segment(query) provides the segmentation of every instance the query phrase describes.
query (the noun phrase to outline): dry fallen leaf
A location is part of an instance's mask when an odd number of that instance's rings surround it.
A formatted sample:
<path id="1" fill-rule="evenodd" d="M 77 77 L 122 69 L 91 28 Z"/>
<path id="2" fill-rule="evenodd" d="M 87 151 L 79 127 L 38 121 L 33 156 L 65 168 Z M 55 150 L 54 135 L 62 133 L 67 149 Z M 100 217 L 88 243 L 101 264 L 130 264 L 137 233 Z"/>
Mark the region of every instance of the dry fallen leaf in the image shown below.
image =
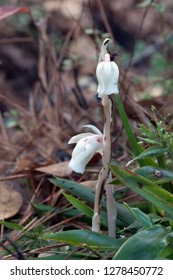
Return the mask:
<path id="1" fill-rule="evenodd" d="M 68 165 L 69 162 L 67 161 L 59 163 L 55 164 L 52 164 L 47 166 L 36 168 L 37 171 L 44 173 L 49 174 L 54 176 L 63 177 L 69 176 L 72 172 L 72 170 Z"/>
<path id="2" fill-rule="evenodd" d="M 13 187 L 7 184 L 3 183 L 1 183 L 0 186 L 0 220 L 3 220 L 8 218 L 14 215 L 18 212 L 22 205 L 23 201 L 23 199 L 20 193 L 13 189 Z"/>
<path id="3" fill-rule="evenodd" d="M 82 182 L 81 183 L 81 184 L 92 189 L 94 189 L 96 187 L 97 181 L 98 180 L 90 180 Z"/>

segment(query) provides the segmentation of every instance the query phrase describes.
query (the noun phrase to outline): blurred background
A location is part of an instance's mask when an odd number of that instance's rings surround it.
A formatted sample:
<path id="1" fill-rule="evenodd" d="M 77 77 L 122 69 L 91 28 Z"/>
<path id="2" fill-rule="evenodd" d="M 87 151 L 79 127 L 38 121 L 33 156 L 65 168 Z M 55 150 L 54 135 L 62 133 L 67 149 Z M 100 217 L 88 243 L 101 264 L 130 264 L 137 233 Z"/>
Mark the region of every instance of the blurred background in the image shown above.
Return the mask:
<path id="1" fill-rule="evenodd" d="M 101 43 L 107 37 L 112 38 L 108 52 L 120 54 L 115 58 L 120 70 L 120 79 L 119 83 L 120 93 L 128 116 L 134 130 L 137 134 L 138 123 L 147 123 L 151 115 L 151 105 L 155 106 L 160 118 L 169 115 L 167 120 L 172 121 L 173 107 L 172 89 L 173 85 L 173 4 L 172 0 L 157 1 L 147 0 L 138 1 L 134 0 L 108 1 L 94 0 L 60 0 L 6 1 L 0 0 L 0 23 L 0 161 L 0 173 L 1 181 L 33 176 L 39 172 L 78 179 L 78 175 L 69 172 L 67 165 L 73 147 L 67 144 L 71 136 L 83 131 L 81 126 L 85 124 L 94 124 L 102 131 L 103 119 L 101 106 L 95 97 L 97 85 L 95 74 Z M 112 157 L 118 162 L 126 162 L 129 154 L 129 148 L 115 105 L 114 108 L 114 121 L 112 127 Z M 99 158 L 95 157 L 91 165 L 99 164 Z M 85 179 L 90 175 L 86 174 Z"/>

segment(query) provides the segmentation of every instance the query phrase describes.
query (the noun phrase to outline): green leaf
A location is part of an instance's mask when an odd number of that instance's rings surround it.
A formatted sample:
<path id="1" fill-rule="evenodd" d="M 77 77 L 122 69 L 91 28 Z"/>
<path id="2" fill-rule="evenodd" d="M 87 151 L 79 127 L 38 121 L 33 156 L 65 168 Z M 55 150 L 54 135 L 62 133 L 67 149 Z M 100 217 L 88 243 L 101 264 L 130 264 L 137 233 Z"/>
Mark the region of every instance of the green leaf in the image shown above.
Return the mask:
<path id="1" fill-rule="evenodd" d="M 161 208 L 172 216 L 173 216 L 173 194 L 163 189 L 157 185 L 146 178 L 142 176 L 132 172 L 126 169 L 114 166 L 112 166 L 111 169 L 115 176 L 122 180 L 124 184 L 130 188 L 135 192 L 144 197 L 149 201 Z"/>
<path id="2" fill-rule="evenodd" d="M 92 219 L 94 212 L 93 210 L 83 203 L 83 202 L 76 198 L 70 195 L 63 193 L 63 194 L 72 205 L 82 213 L 86 215 L 88 217 Z M 101 224 L 105 226 L 106 228 L 107 226 L 107 221 L 103 219 L 103 215 L 101 215 Z"/>
<path id="3" fill-rule="evenodd" d="M 150 143 L 148 144 L 158 145 L 158 140 L 155 140 L 151 138 L 144 137 L 138 136 L 138 139 L 141 140 L 143 141 L 141 142 Z"/>
<path id="4" fill-rule="evenodd" d="M 173 248 L 170 246 L 166 246 L 162 252 L 161 253 L 159 257 L 160 260 L 160 258 L 163 259 L 168 259 L 166 260 L 170 259 L 173 260 Z"/>
<path id="5" fill-rule="evenodd" d="M 127 115 L 124 109 L 124 107 L 120 97 L 118 93 L 117 95 L 116 93 L 115 98 L 121 119 L 123 123 L 124 127 L 128 137 L 128 139 L 135 155 L 137 156 L 142 152 L 142 148 L 139 145 L 133 132 L 129 123 Z"/>
<path id="6" fill-rule="evenodd" d="M 135 173 L 140 175 L 152 181 L 152 182 L 156 182 L 158 184 L 162 184 L 167 182 L 171 182 L 173 179 L 173 172 L 168 170 L 166 170 L 162 168 L 156 168 L 152 166 L 145 166 L 140 168 L 136 170 L 135 169 Z"/>
<path id="7" fill-rule="evenodd" d="M 120 248 L 115 255 L 113 259 L 116 260 L 153 260 L 159 257 L 159 255 L 167 245 L 167 239 L 168 231 L 164 228 L 160 226 L 156 226 L 149 229 L 142 230 L 137 233 L 128 239 Z"/>
<path id="8" fill-rule="evenodd" d="M 122 102 L 119 94 L 115 94 L 115 98 L 117 106 L 121 119 L 122 122 L 126 132 L 128 139 L 129 142 L 134 153 L 136 157 L 140 154 L 142 153 L 143 149 L 139 144 L 133 132 L 129 123 L 129 121 L 126 113 Z M 140 166 L 144 166 L 149 164 L 153 165 L 153 161 L 152 159 L 142 160 L 144 159 L 139 159 L 138 161 L 140 165 Z"/>
<path id="9" fill-rule="evenodd" d="M 129 210 L 133 215 L 134 217 L 142 227 L 147 229 L 148 228 L 149 228 L 153 226 L 153 221 L 152 223 L 151 217 L 142 212 L 140 209 L 136 208 L 132 208 L 130 207 L 126 204 L 125 204 Z"/>
<path id="10" fill-rule="evenodd" d="M 77 199 L 74 197 L 70 195 L 63 193 L 63 194 L 70 203 L 82 213 L 83 213 L 89 217 L 92 218 L 93 214 L 93 210 L 86 205 L 78 199 Z"/>
<path id="11" fill-rule="evenodd" d="M 55 179 L 50 179 L 50 183 L 51 182 L 57 186 L 58 186 L 69 192 L 73 195 L 78 197 L 84 200 L 93 204 L 94 202 L 95 195 L 95 191 L 83 185 L 70 180 L 62 179 L 56 177 Z M 106 202 L 103 201 L 105 200 L 102 200 L 105 206 L 106 206 Z"/>
<path id="12" fill-rule="evenodd" d="M 23 228 L 24 227 L 20 225 L 12 222 L 0 221 L 0 224 L 2 224 L 7 228 L 14 230 L 21 231 Z"/>
<path id="13" fill-rule="evenodd" d="M 82 247 L 87 248 L 103 250 L 115 250 L 119 249 L 121 245 L 125 242 L 125 238 L 120 239 L 116 239 L 112 237 L 98 233 L 90 231 L 84 230 L 68 230 L 70 231 L 59 232 L 50 234 L 46 234 L 39 238 L 46 240 L 54 240 L 60 242 L 64 242 L 70 245 Z"/>
<path id="14" fill-rule="evenodd" d="M 58 186 L 67 191 L 71 194 L 78 197 L 83 200 L 94 205 L 95 193 L 95 191 L 83 185 L 70 180 L 62 179 L 56 177 L 55 179 L 50 179 L 51 182 L 57 186 Z M 132 216 L 124 205 L 119 203 L 116 203 L 117 213 L 117 226 L 126 226 L 134 222 L 134 217 Z M 102 199 L 102 204 L 103 210 L 106 210 L 106 199 L 104 195 Z"/>
<path id="15" fill-rule="evenodd" d="M 149 158 L 150 157 L 163 155 L 166 151 L 167 153 L 167 148 L 162 148 L 157 146 L 154 146 L 150 147 L 144 151 L 139 155 L 133 159 L 134 160 L 129 161 L 127 165 L 128 165 L 137 160 Z"/>
<path id="16" fill-rule="evenodd" d="M 43 212 L 49 212 L 55 210 L 55 207 L 51 206 L 52 205 L 47 205 L 36 203 L 32 203 L 32 205 L 35 209 L 40 211 Z"/>

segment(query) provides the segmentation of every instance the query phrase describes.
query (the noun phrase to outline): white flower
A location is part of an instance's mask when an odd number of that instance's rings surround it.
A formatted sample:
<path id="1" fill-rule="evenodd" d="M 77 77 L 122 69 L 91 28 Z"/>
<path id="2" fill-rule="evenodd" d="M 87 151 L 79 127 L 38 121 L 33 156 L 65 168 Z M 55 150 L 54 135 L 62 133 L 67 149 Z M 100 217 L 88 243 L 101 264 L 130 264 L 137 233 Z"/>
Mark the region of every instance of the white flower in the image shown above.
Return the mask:
<path id="1" fill-rule="evenodd" d="M 103 150 L 103 135 L 95 126 L 91 125 L 86 125 L 83 127 L 88 127 L 92 129 L 95 133 L 82 133 L 72 137 L 67 144 L 71 144 L 76 143 L 76 145 L 72 153 L 72 157 L 69 163 L 69 167 L 75 172 L 83 174 L 85 170 L 85 168 L 89 161 L 91 160 L 95 153 L 100 153 L 102 156 Z"/>
<path id="2" fill-rule="evenodd" d="M 97 65 L 96 74 L 98 82 L 98 87 L 97 89 L 98 97 L 102 97 L 105 95 L 115 94 L 119 93 L 118 86 L 119 71 L 118 67 L 116 63 L 112 61 L 110 61 L 110 56 L 107 52 L 104 56 L 104 61 L 102 61 Z"/>

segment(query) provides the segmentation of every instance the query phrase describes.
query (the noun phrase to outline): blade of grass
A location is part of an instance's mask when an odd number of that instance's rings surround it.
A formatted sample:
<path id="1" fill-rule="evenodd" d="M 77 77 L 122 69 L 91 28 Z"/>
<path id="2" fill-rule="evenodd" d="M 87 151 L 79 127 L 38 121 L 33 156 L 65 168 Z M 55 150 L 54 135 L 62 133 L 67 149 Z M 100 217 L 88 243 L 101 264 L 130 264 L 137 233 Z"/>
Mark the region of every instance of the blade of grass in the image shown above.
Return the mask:
<path id="1" fill-rule="evenodd" d="M 128 140 L 134 153 L 136 157 L 143 152 L 143 148 L 139 145 L 135 136 L 133 132 L 129 123 L 129 121 L 123 105 L 121 98 L 119 94 L 115 94 L 115 99 L 120 116 L 124 127 L 128 138 Z M 140 166 L 151 165 L 155 165 L 152 159 L 138 159 Z"/>
<path id="2" fill-rule="evenodd" d="M 123 105 L 121 98 L 119 94 L 116 94 L 115 97 L 116 102 L 119 113 L 122 121 L 130 143 L 132 148 L 135 155 L 136 156 L 137 156 L 142 152 L 142 148 L 139 145 L 133 132 L 129 123 L 128 118 Z"/>
<path id="3" fill-rule="evenodd" d="M 142 227 L 146 229 L 154 226 L 154 225 L 150 216 L 141 211 L 140 209 L 136 208 L 131 208 L 129 205 L 125 203 L 126 206 L 133 215 L 134 217 Z"/>
<path id="4" fill-rule="evenodd" d="M 94 213 L 92 209 L 83 203 L 83 202 L 76 198 L 68 194 L 64 193 L 63 194 L 66 198 L 74 207 L 80 211 L 80 213 L 82 213 L 86 215 L 88 217 L 92 219 L 93 215 L 93 213 Z M 103 214 L 101 217 L 101 224 L 105 226 L 106 227 L 107 227 L 107 223 L 106 220 L 103 220 Z"/>
<path id="5" fill-rule="evenodd" d="M 81 201 L 78 199 L 68 194 L 64 193 L 63 194 L 70 203 L 82 213 L 83 213 L 90 218 L 92 218 L 93 214 L 93 210 L 86 205 Z"/>
<path id="6" fill-rule="evenodd" d="M 167 148 L 163 148 L 155 146 L 151 146 L 153 147 L 150 147 L 145 150 L 136 157 L 130 161 L 128 162 L 126 166 L 127 166 L 135 161 L 139 160 L 144 159 L 155 156 L 157 157 L 163 155 L 167 150 Z M 165 168 L 165 165 L 164 167 L 160 165 L 158 166 Z"/>
<path id="7" fill-rule="evenodd" d="M 103 234 L 85 230 L 71 230 L 67 231 L 47 234 L 40 236 L 41 239 L 48 240 L 54 240 L 60 242 L 64 242 L 68 244 L 85 248 L 99 249 L 102 250 L 115 250 L 119 249 L 122 244 L 126 241 L 126 238 L 116 239 L 112 237 L 107 236 Z"/>

